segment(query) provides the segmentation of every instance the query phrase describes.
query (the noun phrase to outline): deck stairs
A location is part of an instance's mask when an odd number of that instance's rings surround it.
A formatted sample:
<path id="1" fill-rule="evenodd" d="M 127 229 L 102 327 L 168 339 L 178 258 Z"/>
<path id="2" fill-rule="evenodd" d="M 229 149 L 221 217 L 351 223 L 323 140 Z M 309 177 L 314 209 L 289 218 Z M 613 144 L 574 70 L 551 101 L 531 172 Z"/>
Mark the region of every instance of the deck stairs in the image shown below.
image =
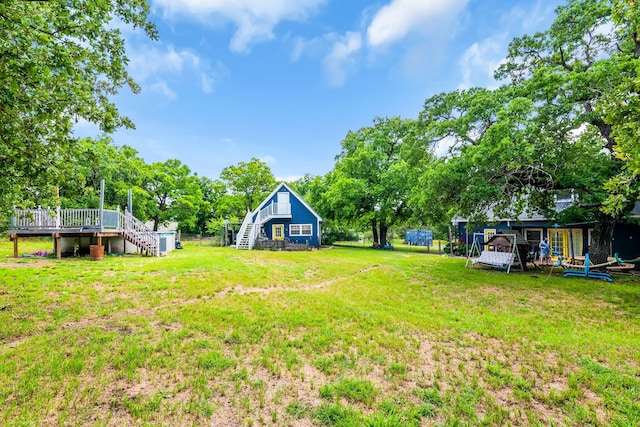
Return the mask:
<path id="1" fill-rule="evenodd" d="M 272 202 L 257 213 L 255 223 L 253 220 L 254 213 L 249 211 L 246 215 L 238 234 L 236 245 L 236 249 L 250 250 L 254 248 L 259 236 L 263 224 L 264 224 L 273 218 L 291 218 L 291 207 L 290 203 L 278 203 Z"/>
<path id="2" fill-rule="evenodd" d="M 96 233 L 107 232 L 116 233 L 139 248 L 141 252 L 155 256 L 160 256 L 160 239 L 159 234 L 151 230 L 142 222 L 127 211 L 99 209 L 63 209 L 59 207 L 55 209 L 15 209 L 11 221 L 10 230 L 21 231 L 37 231 L 52 233 L 68 232 L 68 233 L 92 231 Z"/>
<path id="3" fill-rule="evenodd" d="M 143 252 L 149 255 L 159 256 L 160 244 L 158 235 L 147 227 L 147 226 L 125 210 L 125 214 L 119 213 L 120 217 L 121 215 L 120 221 L 124 226 L 119 229 L 120 233 L 125 239 L 139 248 Z"/>
<path id="4" fill-rule="evenodd" d="M 236 244 L 236 249 L 252 250 L 254 246 L 257 239 L 261 224 L 252 222 L 252 212 L 247 212 L 244 220 L 238 234 Z"/>

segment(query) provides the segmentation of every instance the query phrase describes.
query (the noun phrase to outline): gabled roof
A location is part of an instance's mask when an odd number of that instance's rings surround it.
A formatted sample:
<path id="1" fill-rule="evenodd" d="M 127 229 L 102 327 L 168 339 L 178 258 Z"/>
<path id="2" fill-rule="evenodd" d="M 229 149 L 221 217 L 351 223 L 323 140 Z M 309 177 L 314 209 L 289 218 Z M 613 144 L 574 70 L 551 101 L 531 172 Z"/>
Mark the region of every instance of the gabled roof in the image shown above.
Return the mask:
<path id="1" fill-rule="evenodd" d="M 322 219 L 315 211 L 311 206 L 307 204 L 305 200 L 296 192 L 284 182 L 281 182 L 263 201 L 252 213 L 252 216 L 257 214 L 260 210 L 264 208 L 265 206 L 281 188 L 285 188 L 299 200 L 302 205 L 306 208 L 320 221 L 322 221 Z"/>

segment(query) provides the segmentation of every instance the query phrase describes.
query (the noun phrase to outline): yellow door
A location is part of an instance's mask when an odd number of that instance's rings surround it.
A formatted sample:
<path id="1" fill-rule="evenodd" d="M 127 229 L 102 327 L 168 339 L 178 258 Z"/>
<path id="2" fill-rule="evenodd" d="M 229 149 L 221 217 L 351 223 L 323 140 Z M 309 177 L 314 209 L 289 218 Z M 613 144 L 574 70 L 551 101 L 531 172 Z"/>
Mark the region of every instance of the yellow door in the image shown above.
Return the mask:
<path id="1" fill-rule="evenodd" d="M 272 228 L 272 232 L 273 240 L 284 240 L 284 225 L 273 225 Z"/>
<path id="2" fill-rule="evenodd" d="M 484 234 L 485 242 L 486 242 L 492 238 L 496 233 L 497 230 L 495 229 L 486 229 L 484 230 Z M 489 246 L 487 245 L 486 244 L 484 250 L 489 250 Z"/>

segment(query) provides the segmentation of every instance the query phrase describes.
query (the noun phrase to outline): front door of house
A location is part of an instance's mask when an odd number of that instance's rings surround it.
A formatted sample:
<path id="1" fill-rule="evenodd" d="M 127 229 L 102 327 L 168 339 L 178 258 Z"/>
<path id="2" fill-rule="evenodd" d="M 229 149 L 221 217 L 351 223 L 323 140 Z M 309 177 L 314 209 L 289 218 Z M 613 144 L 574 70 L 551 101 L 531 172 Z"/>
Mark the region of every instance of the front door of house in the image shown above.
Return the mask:
<path id="1" fill-rule="evenodd" d="M 273 240 L 284 240 L 284 225 L 282 224 L 272 225 L 272 235 Z"/>

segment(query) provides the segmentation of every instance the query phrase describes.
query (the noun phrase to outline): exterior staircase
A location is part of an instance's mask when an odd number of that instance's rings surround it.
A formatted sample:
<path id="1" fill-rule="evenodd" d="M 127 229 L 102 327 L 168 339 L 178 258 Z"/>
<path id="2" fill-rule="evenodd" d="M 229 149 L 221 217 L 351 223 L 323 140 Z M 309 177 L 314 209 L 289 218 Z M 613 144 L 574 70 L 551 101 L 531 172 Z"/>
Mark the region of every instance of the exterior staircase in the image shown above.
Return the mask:
<path id="1" fill-rule="evenodd" d="M 149 229 L 145 224 L 140 221 L 127 211 L 125 211 L 125 214 L 119 213 L 119 223 L 123 225 L 119 229 L 120 233 L 125 239 L 139 248 L 148 255 L 159 256 L 160 244 L 158 234 Z"/>
<path id="2" fill-rule="evenodd" d="M 236 249 L 252 250 L 257 242 L 262 225 L 273 218 L 291 218 L 291 207 L 290 203 L 274 203 L 272 202 L 257 213 L 256 218 L 256 222 L 253 222 L 253 212 L 248 211 L 237 236 Z"/>
<path id="3" fill-rule="evenodd" d="M 244 232 L 241 234 L 239 234 L 236 246 L 237 249 L 252 249 L 251 241 L 250 237 L 256 224 L 250 222 L 245 228 Z"/>
<path id="4" fill-rule="evenodd" d="M 236 249 L 240 249 L 249 250 L 253 249 L 258 236 L 258 233 L 260 228 L 260 224 L 252 222 L 252 213 L 248 211 L 237 236 Z"/>
<path id="5" fill-rule="evenodd" d="M 64 233 L 71 234 L 89 231 L 95 233 L 116 233 L 139 248 L 144 253 L 154 256 L 160 256 L 160 238 L 158 233 L 152 231 L 142 222 L 127 211 L 99 209 L 63 209 L 59 207 L 55 209 L 15 209 L 11 221 L 10 232 L 21 232 L 34 235 L 45 235 L 55 233 Z"/>

